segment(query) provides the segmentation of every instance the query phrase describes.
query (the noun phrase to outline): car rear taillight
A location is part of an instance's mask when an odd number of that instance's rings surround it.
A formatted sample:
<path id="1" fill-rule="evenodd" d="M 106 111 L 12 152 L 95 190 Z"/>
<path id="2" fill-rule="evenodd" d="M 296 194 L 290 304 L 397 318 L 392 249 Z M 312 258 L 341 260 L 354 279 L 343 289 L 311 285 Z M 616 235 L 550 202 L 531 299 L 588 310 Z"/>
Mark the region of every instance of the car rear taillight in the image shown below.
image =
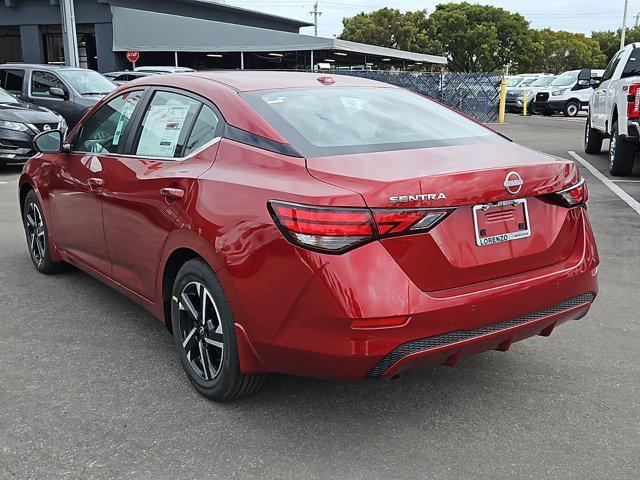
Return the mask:
<path id="1" fill-rule="evenodd" d="M 394 236 L 427 232 L 449 215 L 454 209 L 373 209 L 354 207 L 321 207 L 274 201 L 269 201 L 268 207 L 276 225 L 290 242 L 307 249 L 324 253 L 340 254 L 374 240 Z"/>
<path id="2" fill-rule="evenodd" d="M 640 94 L 638 94 L 638 90 L 640 86 L 640 83 L 630 84 L 627 97 L 627 117 L 630 119 L 636 119 L 640 118 Z"/>
<path id="3" fill-rule="evenodd" d="M 588 191 L 586 182 L 582 178 L 577 184 L 561 191 L 554 193 L 553 196 L 559 200 L 564 206 L 571 207 L 587 204 L 588 196 Z"/>

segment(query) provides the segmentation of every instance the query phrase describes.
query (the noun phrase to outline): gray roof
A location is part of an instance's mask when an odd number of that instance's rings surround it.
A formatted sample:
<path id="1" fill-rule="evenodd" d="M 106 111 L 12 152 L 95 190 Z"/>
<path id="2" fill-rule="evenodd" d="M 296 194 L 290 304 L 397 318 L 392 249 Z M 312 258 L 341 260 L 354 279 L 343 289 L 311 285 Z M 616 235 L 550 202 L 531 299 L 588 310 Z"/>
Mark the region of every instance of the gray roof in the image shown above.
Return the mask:
<path id="1" fill-rule="evenodd" d="M 330 38 L 325 38 L 267 29 L 140 10 L 111 6 L 113 18 L 113 50 L 118 51 L 136 50 L 143 51 L 227 52 L 274 52 L 324 50 L 333 50 L 366 54 L 426 63 L 447 64 L 446 57 L 404 51 Z"/>
<path id="2" fill-rule="evenodd" d="M 176 0 L 181 2 L 207 6 L 214 9 L 219 9 L 234 10 L 242 14 L 272 18 L 292 23 L 302 27 L 315 25 L 309 22 L 267 13 L 257 11 L 210 0 Z"/>

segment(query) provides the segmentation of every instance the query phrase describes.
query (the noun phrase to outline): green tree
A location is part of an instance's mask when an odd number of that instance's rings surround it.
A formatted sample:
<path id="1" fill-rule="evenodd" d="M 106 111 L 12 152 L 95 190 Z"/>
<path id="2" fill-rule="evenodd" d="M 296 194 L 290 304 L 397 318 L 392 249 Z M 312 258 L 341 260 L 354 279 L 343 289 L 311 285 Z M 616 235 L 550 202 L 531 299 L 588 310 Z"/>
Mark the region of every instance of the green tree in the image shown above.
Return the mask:
<path id="1" fill-rule="evenodd" d="M 426 10 L 403 13 L 396 9 L 384 8 L 371 13 L 360 13 L 353 17 L 343 19 L 343 31 L 339 37 L 340 39 L 421 53 L 440 54 L 441 49 L 439 45 L 429 34 L 429 28 Z"/>
<path id="2" fill-rule="evenodd" d="M 620 45 L 621 28 L 616 31 L 596 31 L 592 32 L 592 38 L 598 42 L 602 53 L 606 56 L 607 61 L 611 59 L 619 49 Z M 627 44 L 636 42 L 640 42 L 640 27 L 635 27 L 627 30 L 625 38 L 625 43 Z"/>
<path id="3" fill-rule="evenodd" d="M 539 30 L 539 38 L 541 39 L 543 47 L 543 53 L 538 61 L 537 70 L 553 73 L 560 73 L 567 70 L 578 69 L 586 67 L 597 68 L 601 68 L 605 66 L 608 57 L 601 52 L 599 42 L 592 38 L 588 38 L 583 34 L 574 33 L 563 31 L 554 31 L 550 29 Z"/>
<path id="4" fill-rule="evenodd" d="M 438 5 L 428 19 L 430 31 L 435 35 L 435 39 L 442 45 L 442 50 L 449 60 L 449 68 L 454 71 L 474 72 L 479 71 L 499 71 L 506 65 L 513 65 L 520 71 L 530 69 L 542 52 L 542 45 L 522 15 L 491 6 L 479 5 L 464 2 Z"/>

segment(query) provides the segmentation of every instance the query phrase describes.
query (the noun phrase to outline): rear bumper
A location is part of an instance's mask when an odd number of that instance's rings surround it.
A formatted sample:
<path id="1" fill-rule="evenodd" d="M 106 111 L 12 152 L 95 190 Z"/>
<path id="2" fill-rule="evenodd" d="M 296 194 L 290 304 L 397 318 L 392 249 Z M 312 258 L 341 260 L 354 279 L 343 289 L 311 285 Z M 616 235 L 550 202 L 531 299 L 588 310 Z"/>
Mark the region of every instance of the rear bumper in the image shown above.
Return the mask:
<path id="1" fill-rule="evenodd" d="M 397 347 L 376 364 L 367 374 L 366 378 L 390 377 L 403 371 L 425 365 L 442 363 L 453 367 L 459 361 L 460 357 L 489 350 L 507 351 L 513 343 L 535 335 L 549 336 L 556 326 L 569 320 L 577 320 L 586 315 L 596 295 L 593 291 L 584 294 L 568 299 L 553 307 L 517 318 L 472 330 L 460 330 L 408 342 Z"/>
<path id="2" fill-rule="evenodd" d="M 637 121 L 627 121 L 627 133 L 625 136 L 626 140 L 635 143 L 640 143 L 640 123 Z"/>
<path id="3" fill-rule="evenodd" d="M 598 255 L 586 214 L 584 214 L 581 233 L 571 254 L 560 263 L 519 274 L 438 292 L 425 292 L 418 289 L 380 243 L 372 243 L 340 256 L 329 257 L 299 249 L 280 239 L 219 272 L 219 276 L 228 295 L 237 321 L 242 327 L 256 361 L 242 362 L 244 372 L 267 371 L 340 380 L 389 377 L 405 370 L 431 364 L 455 365 L 460 357 L 493 349 L 506 350 L 514 342 L 536 335 L 548 335 L 558 324 L 585 316 L 598 291 L 597 276 Z M 381 319 L 390 319 L 396 326 L 374 327 Z"/>

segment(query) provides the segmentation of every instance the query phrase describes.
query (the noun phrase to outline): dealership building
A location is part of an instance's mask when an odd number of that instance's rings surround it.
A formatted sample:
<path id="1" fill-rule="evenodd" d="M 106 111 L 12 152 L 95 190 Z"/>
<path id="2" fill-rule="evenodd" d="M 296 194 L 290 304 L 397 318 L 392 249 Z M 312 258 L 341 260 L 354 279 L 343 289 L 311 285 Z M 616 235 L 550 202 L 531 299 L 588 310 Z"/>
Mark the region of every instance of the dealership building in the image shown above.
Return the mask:
<path id="1" fill-rule="evenodd" d="M 126 57 L 126 51 L 139 51 L 140 55 L 137 65 L 176 65 L 202 69 L 286 69 L 317 68 L 407 68 L 435 70 L 447 63 L 444 57 L 404 51 L 329 38 L 300 34 L 300 28 L 313 25 L 306 22 L 227 5 L 223 1 L 201 0 L 75 0 L 75 20 L 79 49 L 80 65 L 103 72 L 132 68 Z M 0 0 L 0 62 L 65 63 L 60 0 Z"/>

